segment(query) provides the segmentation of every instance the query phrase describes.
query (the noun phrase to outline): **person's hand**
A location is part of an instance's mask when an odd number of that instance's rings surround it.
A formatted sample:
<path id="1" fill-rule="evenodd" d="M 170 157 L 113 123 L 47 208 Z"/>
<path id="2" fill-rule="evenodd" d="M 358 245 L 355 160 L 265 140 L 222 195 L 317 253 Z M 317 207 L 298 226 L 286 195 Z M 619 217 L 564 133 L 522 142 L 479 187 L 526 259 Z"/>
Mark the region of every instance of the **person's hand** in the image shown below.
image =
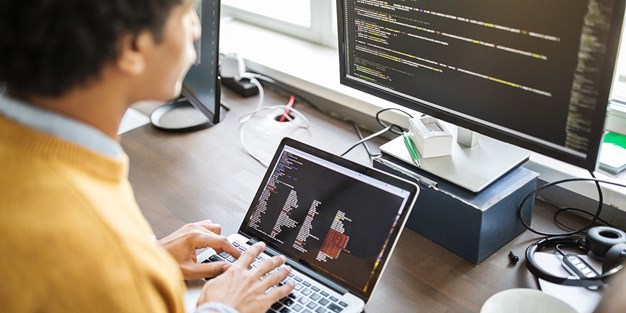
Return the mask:
<path id="1" fill-rule="evenodd" d="M 276 256 L 262 261 L 255 267 L 250 270 L 250 265 L 265 248 L 265 243 L 257 243 L 244 252 L 236 262 L 222 274 L 212 279 L 205 284 L 198 302 L 198 306 L 207 302 L 219 302 L 231 306 L 241 313 L 264 312 L 274 303 L 290 294 L 294 287 L 292 283 L 285 284 L 279 287 L 275 287 L 268 291 L 270 287 L 274 286 L 285 279 L 291 271 L 291 267 L 285 266 L 275 271 L 272 270 L 285 263 L 285 256 Z"/>
<path id="2" fill-rule="evenodd" d="M 187 224 L 182 227 L 173 233 L 159 240 L 159 244 L 169 252 L 179 264 L 185 280 L 207 277 L 214 277 L 222 273 L 229 266 L 224 262 L 197 263 L 196 254 L 196 249 L 211 247 L 219 253 L 224 251 L 230 254 L 236 258 L 240 256 L 240 251 L 229 242 L 224 236 L 220 236 L 221 230 L 221 226 L 212 222 L 211 220 L 199 221 L 201 222 Z"/>

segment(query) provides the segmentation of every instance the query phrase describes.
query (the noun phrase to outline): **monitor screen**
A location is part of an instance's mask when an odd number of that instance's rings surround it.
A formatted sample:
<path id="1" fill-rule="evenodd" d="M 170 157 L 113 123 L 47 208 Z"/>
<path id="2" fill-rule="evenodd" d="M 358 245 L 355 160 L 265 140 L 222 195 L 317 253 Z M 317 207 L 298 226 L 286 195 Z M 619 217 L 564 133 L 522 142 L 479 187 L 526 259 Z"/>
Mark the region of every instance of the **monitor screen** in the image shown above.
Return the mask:
<path id="1" fill-rule="evenodd" d="M 601 140 L 624 12 L 624 0 L 533 0 L 525 1 L 503 0 L 405 0 L 389 1 L 367 0 L 338 0 L 339 45 L 342 83 L 355 88 L 488 136 L 591 170 L 595 169 L 598 151 Z"/>
<path id="2" fill-rule="evenodd" d="M 220 4 L 220 0 L 203 0 L 195 2 L 202 29 L 201 38 L 195 42 L 197 57 L 196 63 L 189 70 L 183 82 L 182 94 L 189 102 L 206 116 L 214 124 L 220 122 L 220 93 L 218 75 L 218 57 L 219 51 L 218 46 L 219 40 Z"/>

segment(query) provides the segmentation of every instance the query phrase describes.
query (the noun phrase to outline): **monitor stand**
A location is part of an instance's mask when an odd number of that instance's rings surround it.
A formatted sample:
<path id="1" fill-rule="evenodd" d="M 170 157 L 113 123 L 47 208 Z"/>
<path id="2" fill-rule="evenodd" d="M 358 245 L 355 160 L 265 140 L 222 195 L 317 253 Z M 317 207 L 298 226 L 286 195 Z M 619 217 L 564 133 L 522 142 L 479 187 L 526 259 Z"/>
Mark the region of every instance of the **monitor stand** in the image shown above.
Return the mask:
<path id="1" fill-rule="evenodd" d="M 475 193 L 479 192 L 502 176 L 528 160 L 530 156 L 529 151 L 507 143 L 476 133 L 472 136 L 478 136 L 478 143 L 471 147 L 457 143 L 457 126 L 441 121 L 453 135 L 452 151 L 450 156 L 427 158 L 421 159 L 421 169 Z M 401 135 L 380 147 L 382 152 L 406 163 L 402 165 L 406 168 L 417 167 L 413 163 Z"/>
<path id="2" fill-rule="evenodd" d="M 200 130 L 208 128 L 216 124 L 204 114 L 190 103 L 184 96 L 174 101 L 162 105 L 156 108 L 150 115 L 150 121 L 153 126 L 161 130 L 175 132 L 188 132 Z M 222 105 L 219 105 L 220 110 L 224 110 L 226 107 Z M 224 112 L 220 112 L 220 117 L 224 116 Z"/>

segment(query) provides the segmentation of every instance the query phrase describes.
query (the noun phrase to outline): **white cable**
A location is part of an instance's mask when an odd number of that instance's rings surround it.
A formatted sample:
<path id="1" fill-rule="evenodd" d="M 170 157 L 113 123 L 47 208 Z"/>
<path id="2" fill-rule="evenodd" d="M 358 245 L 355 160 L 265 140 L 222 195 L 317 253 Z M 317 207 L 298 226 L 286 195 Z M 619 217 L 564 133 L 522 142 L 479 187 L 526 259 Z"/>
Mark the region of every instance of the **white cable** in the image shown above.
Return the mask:
<path id="1" fill-rule="evenodd" d="M 268 77 L 264 75 L 256 73 L 252 73 L 248 72 L 249 73 L 245 73 L 249 76 L 263 80 L 267 80 L 267 81 L 276 83 L 276 81 L 270 77 Z"/>
<path id="2" fill-rule="evenodd" d="M 257 111 L 261 107 L 264 101 L 264 90 L 262 86 L 254 74 L 246 72 L 241 75 L 242 78 L 246 78 L 250 80 L 250 82 L 256 86 L 258 88 L 259 92 L 259 99 L 257 105 Z"/>
<path id="3" fill-rule="evenodd" d="M 251 149 L 246 144 L 244 138 L 244 125 L 248 122 L 258 113 L 262 111 L 276 109 L 280 109 L 285 113 L 289 108 L 289 113 L 293 113 L 305 122 L 303 123 L 299 123 L 292 118 L 289 114 L 284 114 L 288 121 L 291 122 L 296 123 L 297 126 L 305 129 L 309 129 L 310 123 L 308 119 L 301 113 L 289 105 L 282 105 L 262 106 L 264 99 L 264 94 L 263 87 L 256 78 L 257 74 L 245 73 L 241 77 L 247 78 L 259 89 L 259 101 L 255 110 L 252 111 L 243 115 L 239 118 L 240 126 L 239 133 L 240 131 L 240 142 L 245 151 L 254 159 L 267 168 L 269 164 L 253 153 Z"/>
<path id="4" fill-rule="evenodd" d="M 306 122 L 304 124 L 300 124 L 297 126 L 304 128 L 310 128 L 310 123 L 306 117 L 301 113 L 295 109 L 287 105 L 273 105 L 271 106 L 265 106 L 257 110 L 247 113 L 243 115 L 239 118 L 240 123 L 243 124 L 247 123 L 253 116 L 262 111 L 277 109 L 289 109 L 291 114 L 292 112 Z M 289 121 L 295 121 L 289 114 L 285 115 Z"/>
<path id="5" fill-rule="evenodd" d="M 244 136 L 243 128 L 243 124 L 242 123 L 240 130 L 240 142 L 245 151 L 254 159 L 260 163 L 263 166 L 267 168 L 270 167 L 268 166 L 270 165 L 265 162 L 259 157 L 254 154 L 248 147 L 245 143 Z"/>
<path id="6" fill-rule="evenodd" d="M 241 122 L 240 129 L 240 142 L 245 151 L 253 158 L 266 168 L 270 165 L 262 160 L 262 159 L 252 152 L 252 150 L 246 145 L 244 137 L 244 127 L 251 118 L 259 112 L 264 111 L 270 109 L 286 109 L 291 107 L 287 105 L 275 105 L 273 106 L 269 106 L 263 107 L 259 110 L 256 110 L 242 117 L 243 118 L 248 117 L 245 121 Z M 290 117 L 288 118 L 291 120 L 300 128 L 309 129 L 310 123 L 304 115 L 298 111 L 291 108 L 291 112 L 301 118 L 306 124 L 298 123 Z"/>

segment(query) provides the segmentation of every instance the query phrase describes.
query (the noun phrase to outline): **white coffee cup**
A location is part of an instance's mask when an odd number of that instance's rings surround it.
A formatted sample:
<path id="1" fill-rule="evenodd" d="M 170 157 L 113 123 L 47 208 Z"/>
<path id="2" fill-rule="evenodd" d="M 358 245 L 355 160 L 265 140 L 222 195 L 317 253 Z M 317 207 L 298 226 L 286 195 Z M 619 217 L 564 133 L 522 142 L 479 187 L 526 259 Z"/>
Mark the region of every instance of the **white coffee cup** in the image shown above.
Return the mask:
<path id="1" fill-rule="evenodd" d="M 553 296 L 536 289 L 517 288 L 501 291 L 491 296 L 482 306 L 480 313 L 578 313 L 575 309 L 565 302 Z"/>

